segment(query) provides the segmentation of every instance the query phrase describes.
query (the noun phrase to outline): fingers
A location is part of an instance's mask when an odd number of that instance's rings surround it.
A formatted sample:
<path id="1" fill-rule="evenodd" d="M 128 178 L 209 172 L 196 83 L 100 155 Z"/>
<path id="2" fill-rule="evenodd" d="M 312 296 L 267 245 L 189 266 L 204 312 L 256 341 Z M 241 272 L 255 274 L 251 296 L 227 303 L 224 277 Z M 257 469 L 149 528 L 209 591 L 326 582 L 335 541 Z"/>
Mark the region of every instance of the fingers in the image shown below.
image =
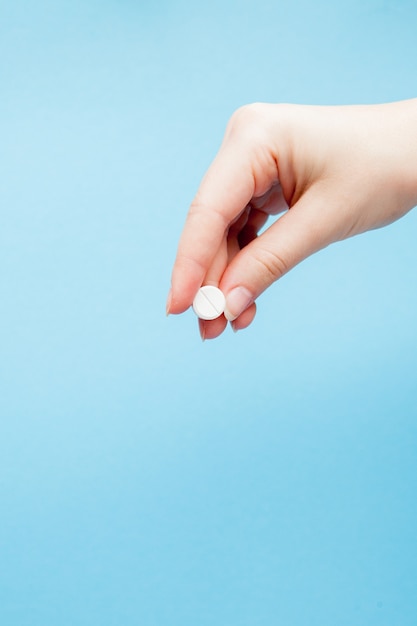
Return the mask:
<path id="1" fill-rule="evenodd" d="M 228 262 L 228 245 L 226 235 L 225 235 L 222 240 L 221 244 L 214 259 L 213 260 L 203 281 L 203 285 L 212 285 L 218 287 L 222 274 L 223 274 Z M 212 339 L 220 335 L 225 329 L 227 325 L 227 321 L 223 315 L 213 320 L 198 320 L 200 335 L 203 341 L 206 339 Z"/>
<path id="2" fill-rule="evenodd" d="M 170 313 L 181 313 L 190 306 L 197 291 L 207 276 L 222 242 L 226 235 L 230 224 L 240 216 L 252 197 L 254 189 L 254 182 L 249 161 L 235 150 L 232 142 L 228 142 L 221 149 L 203 181 L 189 212 L 180 241 L 172 275 L 170 302 L 168 308 Z"/>
<path id="3" fill-rule="evenodd" d="M 218 252 L 210 267 L 204 280 L 204 284 L 210 284 L 218 286 L 225 269 L 230 262 L 238 253 L 240 249 L 238 238 L 240 231 L 245 227 L 248 222 L 251 208 L 247 207 L 240 216 L 231 226 L 228 233 L 224 237 L 222 243 Z M 222 315 L 214 320 L 199 320 L 199 328 L 200 334 L 203 340 L 216 338 L 224 331 L 227 325 L 227 319 Z M 250 320 L 248 314 L 243 314 L 243 320 L 236 320 L 236 325 L 232 328 L 236 331 L 246 327 L 252 321 L 257 307 L 254 307 Z"/>
<path id="4" fill-rule="evenodd" d="M 252 199 L 251 204 L 252 208 L 263 211 L 269 215 L 275 215 L 288 209 L 288 205 L 281 186 L 279 182 L 275 182 L 267 192 L 260 196 Z"/>
<path id="5" fill-rule="evenodd" d="M 207 339 L 213 339 L 217 337 L 225 330 L 228 322 L 223 314 L 221 316 L 213 320 L 208 321 L 199 319 L 198 322 L 200 335 L 203 341 Z"/>
<path id="6" fill-rule="evenodd" d="M 252 209 L 248 218 L 246 222 L 242 227 L 237 233 L 237 239 L 239 246 L 239 250 L 247 245 L 254 239 L 258 236 L 258 233 L 268 220 L 268 214 L 260 210 Z"/>
<path id="7" fill-rule="evenodd" d="M 263 250 L 257 246 L 257 234 L 266 222 L 268 215 L 279 213 L 288 208 L 287 202 L 291 196 L 291 184 L 287 184 L 285 197 L 278 178 L 278 157 L 270 142 L 270 107 L 256 105 L 244 109 L 233 117 L 226 133 L 223 145 L 208 171 L 192 204 L 185 223 L 172 273 L 171 288 L 167 306 L 167 313 L 181 313 L 190 306 L 200 286 L 204 284 L 213 284 L 227 291 L 227 308 L 225 314 L 216 320 L 198 322 L 203 339 L 218 336 L 224 329 L 228 320 L 233 321 L 233 330 L 240 330 L 251 323 L 256 313 L 255 298 L 267 285 L 268 279 L 272 283 L 270 271 L 267 280 L 261 276 L 256 258 Z M 275 130 L 285 128 L 284 124 L 273 124 Z M 240 252 L 243 246 L 244 251 L 251 249 L 253 253 Z M 245 276 L 245 264 L 250 271 Z"/>
<path id="8" fill-rule="evenodd" d="M 294 207 L 279 219 L 260 236 L 253 240 L 236 255 L 226 269 L 219 284 L 226 297 L 225 318 L 231 321 L 243 319 L 241 314 L 250 308 L 257 297 L 274 282 L 301 261 L 339 237 L 335 230 L 339 221 L 334 217 L 339 212 L 333 207 L 323 208 L 322 203 L 325 196 L 312 189 L 304 195 Z M 329 210 L 333 218 L 329 219 Z"/>
<path id="9" fill-rule="evenodd" d="M 203 341 L 216 338 L 225 330 L 228 322 L 223 315 L 214 320 L 207 321 L 199 319 L 198 322 L 200 335 Z M 231 322 L 231 326 L 234 332 L 244 329 L 252 323 L 256 313 L 256 304 L 254 303 L 248 308 L 235 320 Z"/>
<path id="10" fill-rule="evenodd" d="M 255 317 L 256 313 L 256 305 L 257 304 L 253 303 L 245 310 L 234 320 L 230 322 L 233 330 L 235 332 L 242 330 L 248 327 L 253 321 Z"/>
<path id="11" fill-rule="evenodd" d="M 172 275 L 171 292 L 168 304 L 168 312 L 180 313 L 190 306 L 212 263 L 222 240 L 229 228 L 240 216 L 254 197 L 260 198 L 278 183 L 277 158 L 271 146 L 270 137 L 272 116 L 275 121 L 273 127 L 285 127 L 282 121 L 279 125 L 273 112 L 277 109 L 268 105 L 257 104 L 243 107 L 233 115 L 227 129 L 224 141 L 217 156 L 210 167 L 190 208 L 180 241 Z"/>

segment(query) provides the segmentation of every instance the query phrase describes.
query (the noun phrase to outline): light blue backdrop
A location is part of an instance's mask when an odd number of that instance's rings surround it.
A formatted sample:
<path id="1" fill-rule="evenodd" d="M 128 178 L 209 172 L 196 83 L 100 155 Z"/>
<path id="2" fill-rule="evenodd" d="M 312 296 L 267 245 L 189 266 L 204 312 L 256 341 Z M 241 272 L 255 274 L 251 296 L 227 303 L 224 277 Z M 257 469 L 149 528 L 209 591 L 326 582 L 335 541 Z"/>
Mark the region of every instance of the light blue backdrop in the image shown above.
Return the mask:
<path id="1" fill-rule="evenodd" d="M 9 626 L 414 626 L 417 622 L 417 407 L 416 403 L 417 335 L 417 213 L 392 226 L 328 248 L 297 268 L 260 298 L 258 318 L 250 329 L 201 344 L 192 312 L 166 320 L 164 312 L 172 262 L 187 208 L 235 107 L 252 101 L 320 103 L 369 103 L 416 97 L 417 5 L 413 0 L 271 1 L 152 2 L 143 0 L 0 0 L 0 625 Z"/>

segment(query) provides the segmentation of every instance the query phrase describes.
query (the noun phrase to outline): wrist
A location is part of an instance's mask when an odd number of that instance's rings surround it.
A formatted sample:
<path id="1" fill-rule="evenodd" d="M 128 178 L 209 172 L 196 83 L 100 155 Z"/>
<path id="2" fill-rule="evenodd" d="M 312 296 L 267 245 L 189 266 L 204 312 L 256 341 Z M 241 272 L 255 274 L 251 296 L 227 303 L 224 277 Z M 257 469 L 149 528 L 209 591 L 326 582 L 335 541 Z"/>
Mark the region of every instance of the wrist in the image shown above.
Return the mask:
<path id="1" fill-rule="evenodd" d="M 386 148 L 390 155 L 392 183 L 405 212 L 417 205 L 417 99 L 415 99 L 380 106 L 389 117 L 389 122 L 387 126 Z"/>

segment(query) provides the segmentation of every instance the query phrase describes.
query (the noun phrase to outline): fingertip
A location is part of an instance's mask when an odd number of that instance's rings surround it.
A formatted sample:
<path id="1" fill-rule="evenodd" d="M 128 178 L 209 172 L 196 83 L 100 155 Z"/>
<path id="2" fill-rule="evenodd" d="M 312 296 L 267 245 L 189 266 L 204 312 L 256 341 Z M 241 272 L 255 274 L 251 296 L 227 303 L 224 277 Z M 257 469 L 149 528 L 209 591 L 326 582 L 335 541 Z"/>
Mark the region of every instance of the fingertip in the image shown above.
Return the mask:
<path id="1" fill-rule="evenodd" d="M 234 320 L 230 322 L 232 329 L 235 333 L 248 327 L 253 321 L 256 315 L 257 308 L 255 303 L 252 303 L 245 311 Z"/>
<path id="2" fill-rule="evenodd" d="M 167 315 L 172 314 L 179 314 L 183 313 L 192 306 L 194 298 L 200 286 L 195 280 L 186 282 L 186 281 L 173 280 L 167 299 Z"/>
<path id="3" fill-rule="evenodd" d="M 170 298 L 169 307 L 169 312 L 173 314 L 179 314 L 184 312 L 192 305 L 194 298 L 204 279 L 205 273 L 205 269 L 197 263 L 191 259 L 178 255 L 175 261 L 172 273 L 171 280 Z"/>
<path id="4" fill-rule="evenodd" d="M 225 329 L 227 325 L 227 321 L 222 314 L 222 316 L 210 321 L 204 320 L 199 319 L 199 329 L 200 335 L 203 341 L 216 338 L 222 334 Z"/>

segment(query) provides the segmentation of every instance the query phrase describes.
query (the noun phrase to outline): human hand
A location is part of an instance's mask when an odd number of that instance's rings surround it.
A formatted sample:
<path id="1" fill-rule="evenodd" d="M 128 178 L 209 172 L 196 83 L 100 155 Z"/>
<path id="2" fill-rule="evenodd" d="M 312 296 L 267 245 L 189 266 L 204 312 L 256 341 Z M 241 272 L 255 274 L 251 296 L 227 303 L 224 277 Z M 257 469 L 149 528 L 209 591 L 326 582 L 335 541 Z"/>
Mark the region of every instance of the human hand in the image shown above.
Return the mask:
<path id="1" fill-rule="evenodd" d="M 242 107 L 231 117 L 221 148 L 203 180 L 189 211 L 178 248 L 167 305 L 167 313 L 181 313 L 189 307 L 202 283 L 219 286 L 226 296 L 225 314 L 212 321 L 199 321 L 201 337 L 205 339 L 218 337 L 230 321 L 236 331 L 251 324 L 256 312 L 255 299 L 268 287 L 302 260 L 331 243 L 368 230 L 386 225 L 402 216 L 417 203 L 417 99 L 384 105 L 329 107 L 259 104 Z M 282 214 L 273 224 L 258 236 L 269 216 Z"/>

